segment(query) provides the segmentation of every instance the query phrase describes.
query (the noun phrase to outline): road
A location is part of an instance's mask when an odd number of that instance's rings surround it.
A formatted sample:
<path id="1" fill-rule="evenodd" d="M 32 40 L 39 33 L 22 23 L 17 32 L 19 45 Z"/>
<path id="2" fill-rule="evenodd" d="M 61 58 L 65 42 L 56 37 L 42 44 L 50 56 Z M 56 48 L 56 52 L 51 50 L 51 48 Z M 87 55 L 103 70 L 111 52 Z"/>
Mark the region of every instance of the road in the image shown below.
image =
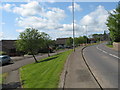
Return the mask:
<path id="1" fill-rule="evenodd" d="M 78 48 L 77 48 L 74 53 L 73 51 L 72 54 L 69 56 L 68 61 L 66 67 L 66 72 L 67 72 L 65 77 L 64 88 L 69 88 L 67 89 L 72 88 L 79 88 L 81 90 L 80 88 L 91 88 L 91 89 L 92 90 L 92 88 L 96 88 L 100 88 L 98 84 L 95 80 L 91 74 L 84 61 L 81 53 L 82 47 Z"/>
<path id="2" fill-rule="evenodd" d="M 105 46 L 105 43 L 102 43 L 102 44 L 91 46 L 88 47 L 84 49 L 83 53 L 86 61 L 88 64 L 94 75 L 97 79 L 100 84 L 103 88 L 118 88 L 118 60 L 120 60 L 120 58 L 117 51 L 115 51 Z"/>

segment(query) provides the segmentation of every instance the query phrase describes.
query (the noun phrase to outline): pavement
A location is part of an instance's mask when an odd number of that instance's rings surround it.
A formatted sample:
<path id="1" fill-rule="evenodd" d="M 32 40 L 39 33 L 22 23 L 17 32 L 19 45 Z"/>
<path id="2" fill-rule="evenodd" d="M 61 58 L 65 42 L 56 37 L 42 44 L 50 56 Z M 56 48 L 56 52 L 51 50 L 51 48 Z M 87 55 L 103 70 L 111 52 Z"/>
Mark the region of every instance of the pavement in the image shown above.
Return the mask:
<path id="1" fill-rule="evenodd" d="M 84 55 L 85 59 L 87 62 L 94 75 L 95 76 L 102 87 L 103 88 L 118 88 L 118 82 L 120 78 L 118 78 L 118 70 L 120 70 L 118 66 L 118 61 L 120 61 L 119 52 L 116 51 L 105 46 L 106 43 L 102 43 L 102 44 L 91 46 L 85 48 L 83 52 L 84 52 Z"/>
<path id="2" fill-rule="evenodd" d="M 61 82 L 64 83 L 60 85 L 63 85 L 63 88 L 100 88 L 96 81 L 90 72 L 83 59 L 82 56 L 81 52 L 82 48 L 77 48 L 69 57 L 66 63 L 68 64 L 64 66 L 66 67 L 64 68 L 66 72 L 67 73 L 63 75 L 66 75 L 64 76 L 64 80 L 61 80 L 60 84 Z"/>
<path id="3" fill-rule="evenodd" d="M 2 88 L 6 89 L 7 88 L 21 88 L 21 84 L 19 74 L 19 70 L 15 70 L 8 73 L 8 75 L 9 75 L 6 79 L 5 83 L 3 83 Z"/>

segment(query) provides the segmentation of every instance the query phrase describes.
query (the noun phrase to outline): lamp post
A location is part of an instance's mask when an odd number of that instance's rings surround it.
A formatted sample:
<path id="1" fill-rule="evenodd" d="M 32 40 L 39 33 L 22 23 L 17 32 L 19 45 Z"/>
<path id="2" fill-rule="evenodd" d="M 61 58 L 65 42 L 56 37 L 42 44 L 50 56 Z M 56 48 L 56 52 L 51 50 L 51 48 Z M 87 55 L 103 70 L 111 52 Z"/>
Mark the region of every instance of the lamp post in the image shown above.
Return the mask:
<path id="1" fill-rule="evenodd" d="M 88 41 L 87 38 L 87 25 L 85 25 L 86 31 L 86 46 Z"/>
<path id="2" fill-rule="evenodd" d="M 73 13 L 72 11 L 73 17 L 73 49 L 75 53 L 75 44 L 74 40 L 75 42 L 75 38 L 74 25 L 74 0 L 72 2 L 72 9 Z"/>

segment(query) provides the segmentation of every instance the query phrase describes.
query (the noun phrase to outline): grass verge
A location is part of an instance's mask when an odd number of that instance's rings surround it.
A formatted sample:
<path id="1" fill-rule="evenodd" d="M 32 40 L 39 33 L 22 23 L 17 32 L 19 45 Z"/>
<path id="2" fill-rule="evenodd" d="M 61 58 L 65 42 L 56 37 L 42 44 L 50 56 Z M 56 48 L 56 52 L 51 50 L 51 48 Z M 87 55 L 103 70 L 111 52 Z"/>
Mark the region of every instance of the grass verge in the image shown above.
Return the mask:
<path id="1" fill-rule="evenodd" d="M 110 45 L 106 44 L 107 47 L 112 48 L 113 48 L 113 45 Z"/>
<path id="2" fill-rule="evenodd" d="M 4 74 L 0 74 L 0 84 L 2 84 L 5 80 L 8 75 L 8 73 L 2 73 Z"/>
<path id="3" fill-rule="evenodd" d="M 26 88 L 57 88 L 59 83 L 60 75 L 64 67 L 64 64 L 68 56 L 72 51 L 73 50 L 68 50 L 70 51 L 66 51 L 50 57 L 40 60 L 39 63 L 35 63 L 24 66 L 21 68 L 20 69 L 21 80 L 23 84 L 23 87 Z"/>

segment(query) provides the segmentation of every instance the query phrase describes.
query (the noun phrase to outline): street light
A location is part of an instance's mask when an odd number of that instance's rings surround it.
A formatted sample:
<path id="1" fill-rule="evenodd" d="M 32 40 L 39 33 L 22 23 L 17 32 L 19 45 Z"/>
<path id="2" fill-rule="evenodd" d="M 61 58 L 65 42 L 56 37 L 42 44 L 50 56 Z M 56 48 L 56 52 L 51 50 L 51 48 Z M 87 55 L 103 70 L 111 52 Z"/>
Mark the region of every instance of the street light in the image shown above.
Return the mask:
<path id="1" fill-rule="evenodd" d="M 74 43 L 75 39 L 74 26 L 74 0 L 72 1 L 72 5 L 73 17 L 73 49 L 75 53 L 75 41 Z"/>
<path id="2" fill-rule="evenodd" d="M 86 46 L 88 41 L 87 38 L 87 25 L 85 25 L 86 31 Z"/>

